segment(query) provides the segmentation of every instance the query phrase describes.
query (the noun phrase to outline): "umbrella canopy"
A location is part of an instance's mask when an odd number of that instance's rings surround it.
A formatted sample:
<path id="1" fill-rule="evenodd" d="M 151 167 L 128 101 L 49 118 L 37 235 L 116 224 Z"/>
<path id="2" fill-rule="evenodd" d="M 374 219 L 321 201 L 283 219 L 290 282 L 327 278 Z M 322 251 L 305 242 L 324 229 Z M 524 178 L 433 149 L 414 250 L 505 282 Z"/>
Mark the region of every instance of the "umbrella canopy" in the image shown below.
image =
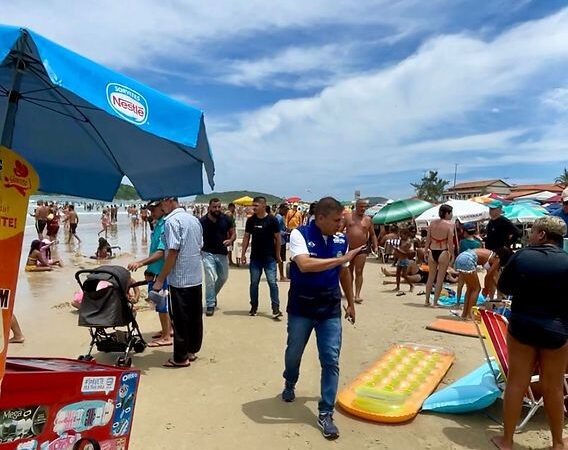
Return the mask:
<path id="1" fill-rule="evenodd" d="M 301 198 L 297 196 L 293 196 L 286 199 L 288 203 L 297 203 L 301 201 Z"/>
<path id="2" fill-rule="evenodd" d="M 513 222 L 522 224 L 527 223 L 532 223 L 538 219 L 548 214 L 547 210 L 541 207 L 536 207 L 530 204 L 523 202 L 518 203 L 512 203 L 508 205 L 503 208 L 503 215 L 507 218 Z"/>
<path id="3" fill-rule="evenodd" d="M 431 203 L 418 199 L 412 198 L 414 199 L 408 199 L 395 201 L 386 205 L 376 214 L 374 216 L 372 220 L 374 224 L 379 224 L 379 225 L 395 223 L 412 219 L 418 216 L 426 210 L 432 207 Z"/>
<path id="4" fill-rule="evenodd" d="M 249 196 L 244 196 L 242 197 L 237 199 L 232 202 L 235 204 L 241 206 L 251 206 L 253 203 L 253 198 Z"/>
<path id="5" fill-rule="evenodd" d="M 386 204 L 377 204 L 367 209 L 364 214 L 368 216 L 372 217 L 380 211 L 385 205 Z"/>
<path id="6" fill-rule="evenodd" d="M 557 194 L 551 197 L 546 200 L 547 203 L 554 203 L 561 202 L 562 200 L 561 194 Z"/>
<path id="7" fill-rule="evenodd" d="M 40 176 L 40 190 L 111 201 L 125 175 L 129 178 L 143 199 L 203 193 L 203 168 L 205 168 L 210 186 L 213 187 L 214 165 L 207 138 L 202 112 L 172 99 L 151 88 L 97 64 L 29 30 L 0 25 L 0 121 L 1 144 L 15 150 L 32 164 Z"/>
<path id="8" fill-rule="evenodd" d="M 453 208 L 453 215 L 454 219 L 458 219 L 461 223 L 474 222 L 489 219 L 489 208 L 482 204 L 465 200 L 450 200 L 444 203 Z M 431 221 L 439 218 L 439 205 L 431 208 L 422 213 L 415 219 L 418 226 L 423 226 L 428 225 Z"/>

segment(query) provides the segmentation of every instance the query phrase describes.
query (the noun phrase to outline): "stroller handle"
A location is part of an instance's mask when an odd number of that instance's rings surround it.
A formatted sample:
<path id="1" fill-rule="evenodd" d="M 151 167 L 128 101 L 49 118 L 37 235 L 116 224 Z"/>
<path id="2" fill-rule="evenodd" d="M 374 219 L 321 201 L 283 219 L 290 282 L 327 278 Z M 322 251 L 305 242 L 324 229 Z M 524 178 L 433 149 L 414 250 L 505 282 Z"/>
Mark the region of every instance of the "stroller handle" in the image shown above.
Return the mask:
<path id="1" fill-rule="evenodd" d="M 109 271 L 105 270 L 90 270 L 84 269 L 86 270 L 80 270 L 75 273 L 75 278 L 79 285 L 83 291 L 83 283 L 81 279 L 81 275 L 90 274 L 103 274 L 108 275 L 115 280 L 117 285 L 120 286 L 120 281 L 117 276 L 113 273 Z M 129 285 L 127 291 L 131 290 L 130 289 L 145 285 L 147 285 L 147 281 L 143 280 L 144 281 L 140 281 L 130 284 Z"/>

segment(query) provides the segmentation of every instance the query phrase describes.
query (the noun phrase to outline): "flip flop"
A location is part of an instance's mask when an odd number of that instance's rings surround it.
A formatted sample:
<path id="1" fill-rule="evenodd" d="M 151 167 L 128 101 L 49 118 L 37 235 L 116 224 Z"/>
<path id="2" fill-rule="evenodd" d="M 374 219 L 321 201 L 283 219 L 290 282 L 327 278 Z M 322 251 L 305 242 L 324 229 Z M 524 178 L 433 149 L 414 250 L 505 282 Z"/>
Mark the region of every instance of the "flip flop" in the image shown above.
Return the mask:
<path id="1" fill-rule="evenodd" d="M 406 295 L 406 293 L 401 291 L 400 291 L 395 295 L 398 296 L 402 296 Z"/>
<path id="2" fill-rule="evenodd" d="M 363 299 L 354 299 L 354 302 L 358 304 L 359 304 L 363 303 Z"/>
<path id="3" fill-rule="evenodd" d="M 169 346 L 173 345 L 173 341 L 158 340 L 154 340 L 147 344 L 148 347 L 158 347 Z"/>
<path id="4" fill-rule="evenodd" d="M 168 359 L 167 362 L 162 365 L 163 367 L 170 368 L 185 368 L 190 366 L 191 365 L 190 361 L 188 361 L 184 363 L 177 363 L 172 359 Z"/>
<path id="5" fill-rule="evenodd" d="M 25 338 L 17 339 L 13 337 L 9 339 L 9 343 L 17 344 L 21 344 L 25 342 Z"/>
<path id="6" fill-rule="evenodd" d="M 197 356 L 195 355 L 191 355 L 193 356 L 188 357 L 188 361 L 192 362 L 197 360 Z"/>

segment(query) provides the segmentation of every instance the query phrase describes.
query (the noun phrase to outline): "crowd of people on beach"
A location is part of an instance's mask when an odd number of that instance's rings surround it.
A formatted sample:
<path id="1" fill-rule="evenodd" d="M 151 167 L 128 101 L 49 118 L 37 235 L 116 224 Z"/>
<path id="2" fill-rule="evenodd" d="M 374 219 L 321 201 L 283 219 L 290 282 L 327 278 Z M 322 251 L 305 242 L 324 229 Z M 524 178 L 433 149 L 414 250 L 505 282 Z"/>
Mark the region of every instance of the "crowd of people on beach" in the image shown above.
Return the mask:
<path id="1" fill-rule="evenodd" d="M 384 284 L 394 284 L 398 296 L 407 295 L 400 287 L 405 282 L 413 294 L 416 284 L 423 284 L 424 306 L 440 307 L 441 296 L 454 291 L 447 286 L 455 284 L 455 307 L 451 313 L 465 320 L 472 320 L 472 308 L 480 301 L 509 300 L 511 327 L 509 337 L 511 372 L 505 396 L 505 435 L 494 442 L 499 448 L 509 449 L 512 441 L 511 427 L 518 418 L 518 389 L 525 389 L 529 367 L 526 359 L 539 362 L 544 370 L 544 398 L 550 407 L 549 416 L 554 443 L 558 441 L 558 392 L 562 393 L 560 365 L 568 366 L 568 311 L 551 299 L 551 306 L 539 309 L 529 305 L 528 292 L 543 288 L 550 299 L 568 287 L 568 254 L 558 250 L 564 236 L 568 237 L 568 189 L 563 195 L 563 216 L 540 218 L 533 226 L 528 249 L 518 250 L 516 244 L 522 232 L 503 215 L 500 200 L 489 204 L 490 218 L 486 225 L 454 222 L 451 206 L 444 204 L 439 207 L 439 217 L 420 230 L 413 221 L 377 227 L 365 213 L 369 206 L 367 200 L 359 199 L 350 210 L 329 196 L 309 205 L 292 204 L 268 205 L 264 197 L 256 197 L 251 207 L 223 206 L 216 197 L 205 206 L 182 207 L 176 198 L 164 198 L 141 206 L 131 205 L 126 208 L 132 230 L 149 228 L 150 233 L 149 256 L 127 264 L 132 273 L 143 267 L 149 295 L 158 315 L 160 330 L 149 343 L 150 347 L 173 346 L 173 354 L 163 365 L 169 368 L 184 368 L 196 360 L 203 341 L 203 315 L 213 317 L 218 306 L 219 295 L 227 281 L 231 265 L 249 265 L 250 316 L 257 316 L 260 307 L 259 286 L 263 273 L 269 288 L 272 317 L 277 322 L 283 315 L 278 281 L 289 283 L 287 310 L 288 328 L 282 401 L 293 402 L 303 352 L 311 334 L 315 332 L 322 369 L 322 389 L 317 423 L 326 439 L 340 436 L 332 419 L 338 383 L 341 336 L 342 296 L 346 301 L 343 314 L 350 322 L 355 323 L 355 304 L 362 304 L 363 269 L 371 253 L 385 262 L 380 269 L 385 278 Z M 68 243 L 75 237 L 79 220 L 72 204 L 62 208 L 39 201 L 34 214 L 38 236 L 32 243 L 26 266 L 31 271 L 49 270 L 61 262 L 51 259 L 50 251 L 58 232 L 50 222 L 61 220 L 68 231 Z M 118 209 L 111 206 L 101 208 L 101 236 L 116 220 Z M 104 260 L 112 257 L 113 249 L 102 235 L 94 258 Z M 245 221 L 242 243 L 238 245 L 237 221 Z M 202 305 L 202 284 L 205 288 L 205 309 Z M 486 270 L 482 283 L 479 270 Z M 526 292 L 518 288 L 527 285 Z"/>

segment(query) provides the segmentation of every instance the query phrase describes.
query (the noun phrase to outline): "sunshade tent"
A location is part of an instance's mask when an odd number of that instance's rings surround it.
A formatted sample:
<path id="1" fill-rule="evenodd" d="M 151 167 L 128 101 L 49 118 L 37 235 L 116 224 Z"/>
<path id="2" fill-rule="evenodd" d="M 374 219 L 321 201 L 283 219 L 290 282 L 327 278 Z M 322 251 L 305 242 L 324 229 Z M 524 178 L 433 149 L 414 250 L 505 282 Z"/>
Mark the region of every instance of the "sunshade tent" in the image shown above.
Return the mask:
<path id="1" fill-rule="evenodd" d="M 0 207 L 11 215 L 12 229 L 0 220 L 0 253 L 3 259 L 0 275 L 0 286 L 11 295 L 8 307 L 2 309 L 4 343 L 7 339 L 13 307 L 29 191 L 36 188 L 36 171 L 40 179 L 39 189 L 50 192 L 80 196 L 102 200 L 112 200 L 124 176 L 130 179 L 141 196 L 146 199 L 203 193 L 203 168 L 213 188 L 214 166 L 207 138 L 202 112 L 173 100 L 149 87 L 101 66 L 28 30 L 0 25 Z M 7 346 L 3 345 L 0 354 L 0 379 L 3 374 Z M 25 161 L 31 163 L 31 171 Z"/>
<path id="2" fill-rule="evenodd" d="M 482 204 L 465 200 L 450 200 L 444 203 L 453 208 L 453 218 L 458 220 L 462 223 L 479 221 L 489 219 L 489 208 Z M 431 208 L 422 213 L 415 219 L 418 226 L 423 226 L 428 225 L 431 221 L 439 218 L 439 213 L 438 215 L 440 205 Z"/>
<path id="3" fill-rule="evenodd" d="M 431 203 L 418 199 L 412 198 L 414 199 L 408 199 L 395 201 L 384 206 L 372 219 L 373 223 L 379 225 L 395 223 L 408 220 L 415 218 L 425 211 L 433 206 Z"/>
<path id="4" fill-rule="evenodd" d="M 297 203 L 301 201 L 301 198 L 298 196 L 294 196 L 287 198 L 287 202 L 290 203 Z"/>
<path id="5" fill-rule="evenodd" d="M 111 201 L 125 175 L 130 179 L 143 198 L 157 198 L 167 196 L 180 196 L 203 193 L 203 167 L 213 188 L 214 165 L 207 138 L 202 112 L 170 98 L 151 88 L 93 62 L 29 30 L 0 25 L 0 124 L 2 135 L 2 144 L 15 150 L 32 164 L 40 176 L 40 190 Z"/>
<path id="6" fill-rule="evenodd" d="M 241 206 L 251 206 L 253 203 L 253 198 L 249 196 L 244 196 L 242 197 L 237 199 L 232 202 L 235 204 Z"/>
<path id="7" fill-rule="evenodd" d="M 372 217 L 380 211 L 385 205 L 383 204 L 377 204 L 367 209 L 364 213 L 366 215 Z"/>
<path id="8" fill-rule="evenodd" d="M 508 205 L 503 208 L 503 215 L 514 223 L 524 224 L 528 223 L 532 223 L 538 219 L 547 215 L 548 215 L 548 211 L 541 207 L 536 207 L 524 202 L 519 203 L 512 203 Z"/>

